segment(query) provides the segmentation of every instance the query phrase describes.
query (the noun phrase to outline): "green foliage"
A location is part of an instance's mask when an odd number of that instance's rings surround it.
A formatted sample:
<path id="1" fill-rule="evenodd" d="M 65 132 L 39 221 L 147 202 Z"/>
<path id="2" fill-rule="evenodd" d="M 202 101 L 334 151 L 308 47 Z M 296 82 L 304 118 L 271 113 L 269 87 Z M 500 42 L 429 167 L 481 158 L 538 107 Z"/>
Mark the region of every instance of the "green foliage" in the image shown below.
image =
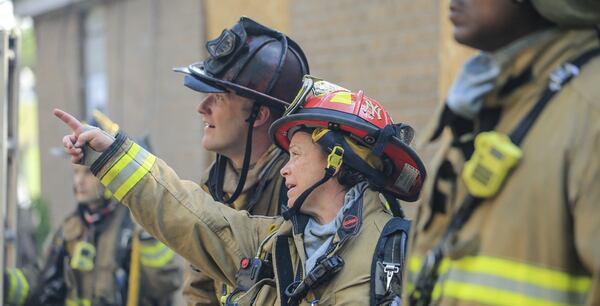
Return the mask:
<path id="1" fill-rule="evenodd" d="M 36 247 L 36 251 L 38 255 L 42 254 L 43 250 L 43 246 L 46 239 L 50 233 L 51 228 L 50 219 L 50 214 L 48 202 L 44 199 L 40 197 L 36 197 L 32 202 L 31 210 L 38 220 L 37 224 L 33 232 Z"/>
<path id="2" fill-rule="evenodd" d="M 34 27 L 29 27 L 23 30 L 22 35 L 21 56 L 22 54 L 21 61 L 21 65 L 29 67 L 33 69 L 35 67 L 36 51 L 36 47 L 37 49 L 36 43 Z"/>

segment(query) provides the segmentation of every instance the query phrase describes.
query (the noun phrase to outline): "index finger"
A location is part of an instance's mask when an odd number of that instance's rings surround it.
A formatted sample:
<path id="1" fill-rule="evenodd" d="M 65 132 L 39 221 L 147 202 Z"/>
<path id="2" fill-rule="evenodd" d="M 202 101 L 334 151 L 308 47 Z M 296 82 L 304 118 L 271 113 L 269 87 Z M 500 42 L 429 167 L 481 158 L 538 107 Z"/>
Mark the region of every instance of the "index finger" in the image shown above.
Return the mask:
<path id="1" fill-rule="evenodd" d="M 77 134 L 81 133 L 83 129 L 83 126 L 81 122 L 77 119 L 68 113 L 59 109 L 54 109 L 53 114 L 67 125 L 71 130 Z"/>

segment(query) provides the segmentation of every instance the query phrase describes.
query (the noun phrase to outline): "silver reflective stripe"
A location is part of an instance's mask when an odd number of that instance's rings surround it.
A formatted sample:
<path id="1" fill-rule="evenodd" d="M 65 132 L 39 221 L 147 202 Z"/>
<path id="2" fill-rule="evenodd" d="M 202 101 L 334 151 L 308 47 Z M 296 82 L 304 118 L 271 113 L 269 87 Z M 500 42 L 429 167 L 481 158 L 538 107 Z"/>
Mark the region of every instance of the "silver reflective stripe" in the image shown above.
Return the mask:
<path id="1" fill-rule="evenodd" d="M 130 177 L 138 168 L 140 168 L 144 161 L 149 155 L 147 151 L 142 148 L 141 147 L 137 154 L 133 157 L 132 161 L 127 164 L 118 174 L 107 187 L 111 192 L 115 193 Z"/>

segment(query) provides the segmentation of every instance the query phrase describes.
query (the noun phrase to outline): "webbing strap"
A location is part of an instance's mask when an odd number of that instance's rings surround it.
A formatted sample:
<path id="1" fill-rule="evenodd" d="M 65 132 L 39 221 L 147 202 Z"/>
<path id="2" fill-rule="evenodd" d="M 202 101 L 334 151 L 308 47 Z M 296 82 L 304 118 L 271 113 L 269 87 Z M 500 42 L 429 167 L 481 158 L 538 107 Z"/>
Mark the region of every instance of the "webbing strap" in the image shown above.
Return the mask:
<path id="1" fill-rule="evenodd" d="M 276 271 L 279 287 L 278 289 L 281 302 L 281 306 L 290 306 L 289 300 L 285 292 L 287 287 L 294 282 L 294 276 L 292 263 L 291 256 L 289 249 L 289 236 L 277 236 L 275 244 L 275 253 Z"/>
<path id="2" fill-rule="evenodd" d="M 250 116 L 245 120 L 249 124 L 246 140 L 243 164 L 238 183 L 236 188 L 232 195 L 226 199 L 223 189 L 225 171 L 227 162 L 227 158 L 219 154 L 217 156 L 216 164 L 210 172 L 209 177 L 209 185 L 208 183 L 209 190 L 214 200 L 226 204 L 231 204 L 238 198 L 242 191 L 246 180 L 250 164 L 252 147 L 253 126 L 258 114 L 260 108 L 260 104 L 254 102 Z M 214 174 L 214 181 L 211 179 Z"/>
<path id="3" fill-rule="evenodd" d="M 292 207 L 284 211 L 282 215 L 285 220 L 290 220 L 292 216 L 296 215 L 299 211 L 302 205 L 311 192 L 318 187 L 327 181 L 332 177 L 336 170 L 333 168 L 326 168 L 324 176 L 321 179 L 306 190 L 296 199 Z"/>
<path id="4" fill-rule="evenodd" d="M 402 275 L 405 269 L 407 240 L 411 225 L 411 221 L 401 218 L 395 217 L 388 221 L 384 227 L 378 241 L 373 258 L 371 270 L 370 295 L 370 305 L 379 305 L 386 301 L 390 301 L 400 297 L 402 292 Z"/>
<path id="5" fill-rule="evenodd" d="M 475 197 L 470 194 L 466 196 L 458 210 L 453 216 L 444 234 L 438 243 L 427 253 L 415 284 L 415 288 L 411 294 L 410 299 L 410 305 L 429 305 L 431 301 L 431 295 L 436 282 L 437 282 L 439 265 L 444 257 L 443 247 L 449 237 L 460 230 L 469 219 L 473 213 L 480 205 L 484 199 Z M 516 145 L 520 145 L 534 124 L 549 101 L 569 82 L 580 73 L 581 67 L 594 57 L 600 55 L 600 48 L 595 48 L 585 52 L 575 59 L 562 65 L 552 72 L 548 86 L 534 106 L 525 117 L 511 133 L 509 136 L 512 142 Z"/>

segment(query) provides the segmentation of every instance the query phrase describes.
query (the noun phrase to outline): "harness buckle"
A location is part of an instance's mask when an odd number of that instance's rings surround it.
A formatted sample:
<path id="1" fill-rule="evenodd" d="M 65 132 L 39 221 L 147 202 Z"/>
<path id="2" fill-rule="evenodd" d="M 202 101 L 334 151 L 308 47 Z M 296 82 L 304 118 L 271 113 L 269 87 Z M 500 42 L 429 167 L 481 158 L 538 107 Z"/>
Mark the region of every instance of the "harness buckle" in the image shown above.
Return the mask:
<path id="1" fill-rule="evenodd" d="M 387 262 L 383 262 L 384 267 L 384 271 L 386 274 L 387 279 L 386 284 L 386 290 L 389 290 L 390 285 L 392 279 L 394 275 L 400 272 L 400 265 L 398 264 Z"/>
<path id="2" fill-rule="evenodd" d="M 573 77 L 579 75 L 580 69 L 576 65 L 569 63 L 565 63 L 553 71 L 550 76 L 549 88 L 555 92 L 560 90 L 565 83 Z"/>

